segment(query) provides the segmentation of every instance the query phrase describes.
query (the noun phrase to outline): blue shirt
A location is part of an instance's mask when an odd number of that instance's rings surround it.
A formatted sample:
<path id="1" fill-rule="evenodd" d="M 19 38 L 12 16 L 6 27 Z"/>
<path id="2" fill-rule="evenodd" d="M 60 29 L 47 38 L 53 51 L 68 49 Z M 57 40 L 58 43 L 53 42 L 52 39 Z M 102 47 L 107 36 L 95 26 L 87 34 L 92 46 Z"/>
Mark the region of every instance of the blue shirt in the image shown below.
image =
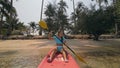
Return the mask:
<path id="1" fill-rule="evenodd" d="M 61 39 L 60 37 L 60 41 L 56 36 L 53 36 L 53 37 L 56 42 L 56 44 L 62 44 Z M 63 37 L 63 42 L 66 40 L 63 36 L 62 39 Z"/>

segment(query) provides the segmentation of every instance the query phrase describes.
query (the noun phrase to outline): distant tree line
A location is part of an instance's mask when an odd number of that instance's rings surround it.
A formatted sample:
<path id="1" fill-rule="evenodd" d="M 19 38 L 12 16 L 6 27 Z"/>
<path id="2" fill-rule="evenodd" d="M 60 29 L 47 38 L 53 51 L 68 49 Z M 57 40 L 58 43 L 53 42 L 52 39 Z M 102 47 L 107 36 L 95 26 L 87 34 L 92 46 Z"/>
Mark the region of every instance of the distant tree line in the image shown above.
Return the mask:
<path id="1" fill-rule="evenodd" d="M 18 33 L 16 34 L 21 34 L 21 31 L 25 28 L 24 23 L 20 22 L 18 18 L 17 17 L 17 12 L 14 6 L 13 5 L 13 0 L 0 0 L 0 35 L 8 36 L 15 33 L 16 32 Z"/>
<path id="2" fill-rule="evenodd" d="M 69 32 L 67 33 L 74 34 L 85 34 L 92 35 L 94 36 L 94 40 L 98 40 L 99 36 L 103 34 L 114 34 L 118 35 L 120 29 L 119 26 L 120 28 L 120 23 L 119 18 L 120 20 L 119 9 L 120 11 L 119 3 L 120 3 L 118 0 L 117 2 L 113 1 L 113 2 L 115 2 L 110 5 L 108 5 L 108 2 L 110 1 L 104 0 L 96 0 L 96 4 L 92 5 L 90 9 L 83 4 L 82 2 L 78 2 L 77 7 L 75 7 L 75 11 L 71 13 L 71 15 L 70 19 L 68 19 L 68 15 L 66 14 L 67 4 L 66 5 L 65 1 L 61 0 L 60 1 L 57 5 L 51 4 L 51 3 L 47 5 L 45 13 L 46 17 L 45 20 L 48 24 L 48 26 L 51 30 L 56 31 L 60 28 L 62 27 L 65 30 Z M 100 8 L 96 9 L 96 5 L 97 3 L 99 7 Z"/>
<path id="3" fill-rule="evenodd" d="M 100 36 L 100 35 L 105 34 L 114 34 L 117 38 L 119 34 L 120 36 L 120 1 L 118 0 L 113 0 L 109 6 L 110 1 L 108 0 L 91 0 L 97 2 L 94 4 L 89 5 L 91 6 L 90 8 L 86 7 L 82 2 L 78 2 L 76 5 L 73 3 L 74 10 L 71 14 L 69 19 L 67 12 L 67 8 L 68 9 L 72 7 L 68 7 L 66 2 L 64 0 L 60 0 L 57 4 L 52 4 L 50 3 L 47 5 L 45 10 L 44 13 L 46 17 L 47 18 L 44 18 L 45 21 L 48 25 L 49 31 L 44 30 L 45 33 L 51 31 L 57 32 L 57 30 L 61 28 L 62 29 L 69 34 L 75 35 L 82 34 L 86 34 L 92 36 L 94 36 L 93 40 L 98 40 Z M 26 32 L 29 36 L 30 32 L 31 29 L 34 34 L 36 30 L 40 30 L 40 27 L 35 22 L 31 22 L 30 21 L 29 26 L 24 25 L 24 23 L 19 21 L 19 18 L 17 18 L 17 12 L 14 6 L 12 5 L 13 1 L 14 0 L 0 0 L 0 35 L 3 35 L 7 36 L 12 35 L 16 33 L 18 34 L 22 34 L 22 32 Z M 74 0 L 71 1 L 74 2 Z M 98 8 L 95 7 L 98 6 Z"/>

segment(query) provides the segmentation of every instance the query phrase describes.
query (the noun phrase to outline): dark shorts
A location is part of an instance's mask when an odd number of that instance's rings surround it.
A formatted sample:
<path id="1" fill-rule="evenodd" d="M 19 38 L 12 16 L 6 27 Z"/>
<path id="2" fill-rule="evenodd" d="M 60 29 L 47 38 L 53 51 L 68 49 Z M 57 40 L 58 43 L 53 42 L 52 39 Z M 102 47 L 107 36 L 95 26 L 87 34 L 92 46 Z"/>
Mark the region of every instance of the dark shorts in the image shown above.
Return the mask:
<path id="1" fill-rule="evenodd" d="M 62 45 L 57 45 L 57 51 L 60 52 L 62 52 L 60 51 L 64 48 L 63 47 Z"/>

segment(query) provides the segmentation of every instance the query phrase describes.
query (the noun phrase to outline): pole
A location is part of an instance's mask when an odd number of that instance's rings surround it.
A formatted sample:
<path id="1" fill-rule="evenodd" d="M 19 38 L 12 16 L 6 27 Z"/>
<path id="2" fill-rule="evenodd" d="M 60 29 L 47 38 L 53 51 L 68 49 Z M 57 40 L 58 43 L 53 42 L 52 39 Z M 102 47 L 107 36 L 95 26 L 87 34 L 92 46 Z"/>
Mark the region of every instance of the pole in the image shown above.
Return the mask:
<path id="1" fill-rule="evenodd" d="M 41 11 L 40 18 L 40 22 L 42 20 L 42 16 L 43 8 L 44 0 L 42 0 Z M 42 35 L 42 28 L 40 28 L 39 35 Z"/>
<path id="2" fill-rule="evenodd" d="M 42 0 L 41 10 L 40 19 L 41 20 L 42 20 L 42 16 L 43 8 L 44 0 Z"/>
<path id="3" fill-rule="evenodd" d="M 73 8 L 75 14 L 75 5 L 74 0 L 73 1 Z"/>

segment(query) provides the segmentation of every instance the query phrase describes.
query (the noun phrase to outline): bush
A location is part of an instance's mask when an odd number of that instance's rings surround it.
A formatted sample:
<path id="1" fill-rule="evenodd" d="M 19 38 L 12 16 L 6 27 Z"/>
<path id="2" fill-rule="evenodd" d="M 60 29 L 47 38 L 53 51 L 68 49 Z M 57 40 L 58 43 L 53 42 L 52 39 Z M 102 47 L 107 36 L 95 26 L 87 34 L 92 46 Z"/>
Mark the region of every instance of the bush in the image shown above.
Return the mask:
<path id="1" fill-rule="evenodd" d="M 8 30 L 7 29 L 3 29 L 1 33 L 1 34 L 6 36 L 8 32 Z"/>
<path id="2" fill-rule="evenodd" d="M 23 33 L 19 30 L 16 30 L 12 31 L 11 35 L 23 35 Z"/>

